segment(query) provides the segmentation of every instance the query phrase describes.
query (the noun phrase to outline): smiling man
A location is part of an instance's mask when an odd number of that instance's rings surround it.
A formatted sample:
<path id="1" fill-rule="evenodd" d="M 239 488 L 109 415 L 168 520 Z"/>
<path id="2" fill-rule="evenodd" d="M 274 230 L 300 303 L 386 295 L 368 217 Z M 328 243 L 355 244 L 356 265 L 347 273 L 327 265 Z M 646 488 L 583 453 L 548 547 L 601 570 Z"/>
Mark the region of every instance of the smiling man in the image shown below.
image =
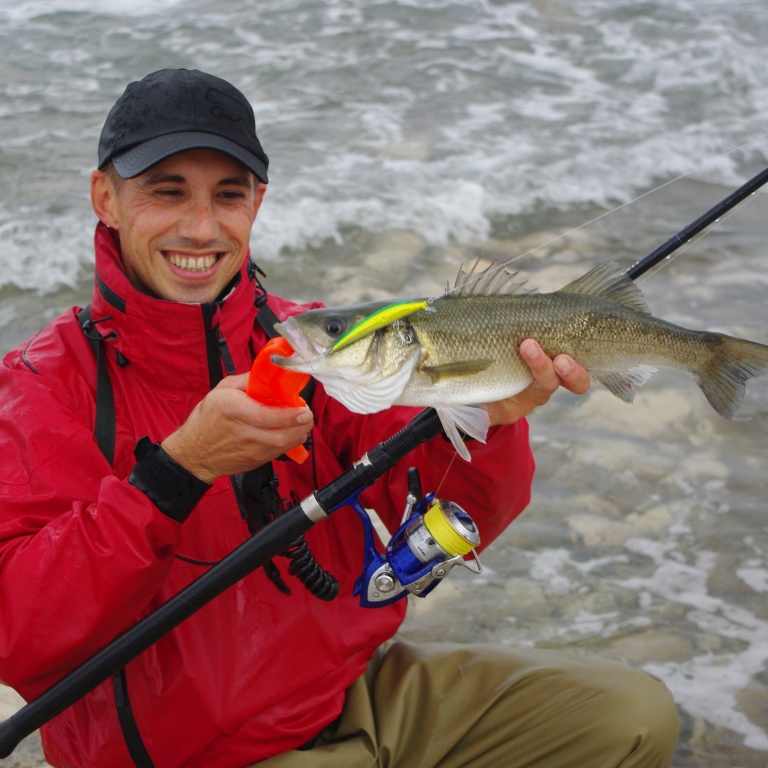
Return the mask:
<path id="1" fill-rule="evenodd" d="M 0 679 L 30 700 L 203 574 L 290 503 L 334 479 L 376 443 L 405 425 L 415 413 L 405 407 L 367 416 L 353 415 L 316 385 L 306 407 L 267 408 L 245 395 L 248 372 L 276 322 L 308 308 L 265 293 L 249 258 L 249 236 L 266 191 L 268 162 L 257 136 L 253 111 L 242 93 L 220 78 L 192 70 L 162 70 L 130 84 L 106 118 L 90 192 L 96 216 L 94 293 L 88 309 L 72 308 L 7 355 L 0 370 Z M 405 617 L 405 600 L 375 609 L 362 608 L 353 593 L 363 557 L 364 533 L 355 515 L 339 511 L 297 543 L 304 564 L 289 557 L 259 569 L 219 596 L 41 729 L 46 759 L 57 767 L 270 768 L 373 768 L 667 766 L 678 734 L 674 704 L 660 681 L 618 665 L 541 651 L 442 645 L 414 646 L 392 640 Z M 488 405 L 493 425 L 487 445 L 471 443 L 472 463 L 446 474 L 455 454 L 449 441 L 436 438 L 410 454 L 425 483 L 470 510 L 484 543 L 491 542 L 527 506 L 533 469 L 526 416 L 561 386 L 583 393 L 590 384 L 585 370 L 563 355 L 552 362 L 531 339 L 521 347 L 535 381 L 514 399 Z M 391 531 L 398 526 L 407 489 L 407 465 L 395 467 L 363 496 Z M 301 465 L 277 459 L 311 434 L 310 458 Z M 323 588 L 304 578 L 306 564 Z"/>
<path id="2" fill-rule="evenodd" d="M 266 183 L 260 181 L 239 162 L 221 152 L 209 150 L 189 150 L 160 162 L 150 170 L 133 178 L 122 179 L 111 163 L 106 171 L 94 171 L 91 178 L 93 206 L 100 220 L 118 232 L 123 262 L 128 276 L 138 288 L 154 297 L 189 303 L 212 302 L 239 272 L 248 254 L 250 232 L 266 188 Z"/>

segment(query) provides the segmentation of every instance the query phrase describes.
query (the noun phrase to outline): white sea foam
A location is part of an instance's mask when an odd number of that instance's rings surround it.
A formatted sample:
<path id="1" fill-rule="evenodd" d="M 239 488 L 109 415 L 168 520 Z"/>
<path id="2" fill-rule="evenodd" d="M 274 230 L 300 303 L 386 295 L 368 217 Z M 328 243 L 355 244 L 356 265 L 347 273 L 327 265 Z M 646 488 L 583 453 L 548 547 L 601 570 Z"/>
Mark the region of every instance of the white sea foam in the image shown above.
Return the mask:
<path id="1" fill-rule="evenodd" d="M 712 653 L 696 656 L 681 663 L 647 664 L 646 669 L 662 678 L 671 689 L 677 702 L 690 713 L 703 718 L 709 722 L 743 735 L 745 745 L 753 749 L 768 751 L 768 735 L 763 728 L 752 722 L 739 711 L 738 696 L 749 685 L 752 678 L 763 671 L 768 660 L 768 622 L 759 619 L 751 612 L 708 594 L 708 581 L 717 561 L 717 553 L 702 551 L 697 553 L 694 564 L 686 564 L 670 560 L 668 552 L 656 551 L 654 560 L 656 567 L 652 577 L 626 579 L 622 585 L 631 589 L 643 591 L 689 607 L 687 618 L 703 632 L 742 641 L 745 648 L 740 652 Z M 643 553 L 649 555 L 649 547 L 641 545 Z M 714 700 L 709 693 L 713 691 L 718 691 Z"/>
<path id="2" fill-rule="evenodd" d="M 734 15 L 734 3 L 695 5 L 679 0 L 638 16 L 636 9 L 599 0 L 555 12 L 547 7 L 454 3 L 292 4 L 270 0 L 257 4 L 244 0 L 225 6 L 177 1 L 96 3 L 91 0 L 0 0 L 0 14 L 7 22 L 0 120 L 5 126 L 1 161 L 7 161 L 16 191 L 0 191 L 0 226 L 25 219 L 18 202 L 40 201 L 36 236 L 58 242 L 72 264 L 34 277 L 44 290 L 89 262 L 78 240 L 62 241 L 59 235 L 76 229 L 63 213 L 12 166 L 39 161 L 45 148 L 51 153 L 48 165 L 71 178 L 68 189 L 51 189 L 70 198 L 84 193 L 83 177 L 92 164 L 100 122 L 122 86 L 148 69 L 169 65 L 200 66 L 232 78 L 253 100 L 262 137 L 272 160 L 273 186 L 254 236 L 254 245 L 263 260 L 275 260 L 281 252 L 343 242 L 350 232 L 408 229 L 435 246 L 476 241 L 526 215 L 616 207 L 657 184 L 688 172 L 707 182 L 732 185 L 744 179 L 743 163 L 766 161 L 768 141 L 757 142 L 730 156 L 724 154 L 763 133 L 768 115 L 768 67 L 762 49 L 761 16 Z M 23 224 L 10 238 L 14 265 L 0 273 L 0 284 L 27 285 L 33 277 L 15 255 L 27 247 Z M 93 44 L 93 37 L 107 39 L 112 58 Z M 53 13 L 62 13 L 60 32 L 45 20 Z"/>
<path id="3" fill-rule="evenodd" d="M 110 0 L 106 2 L 102 0 L 25 0 L 21 3 L 16 0 L 0 0 L 0 16 L 4 16 L 10 21 L 29 20 L 44 15 L 63 12 L 102 14 L 120 16 L 139 16 L 156 12 L 160 9 L 170 8 L 183 4 L 186 0 Z"/>

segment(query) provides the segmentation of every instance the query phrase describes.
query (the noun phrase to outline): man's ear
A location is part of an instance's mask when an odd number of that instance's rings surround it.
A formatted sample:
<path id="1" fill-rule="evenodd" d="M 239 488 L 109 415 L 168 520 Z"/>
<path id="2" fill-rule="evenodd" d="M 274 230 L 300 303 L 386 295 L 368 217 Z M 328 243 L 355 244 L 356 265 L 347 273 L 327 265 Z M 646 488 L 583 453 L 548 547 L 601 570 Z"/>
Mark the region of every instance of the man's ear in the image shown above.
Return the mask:
<path id="1" fill-rule="evenodd" d="M 117 197 L 117 192 L 112 181 L 104 171 L 94 170 L 91 174 L 91 184 L 90 191 L 92 206 L 95 213 L 99 220 L 111 228 L 117 230 L 119 229 L 119 221 L 116 215 Z"/>
<path id="2" fill-rule="evenodd" d="M 255 221 L 257 214 L 263 200 L 264 195 L 267 189 L 267 185 L 262 182 L 258 182 L 256 186 L 254 202 L 253 215 L 253 220 Z"/>

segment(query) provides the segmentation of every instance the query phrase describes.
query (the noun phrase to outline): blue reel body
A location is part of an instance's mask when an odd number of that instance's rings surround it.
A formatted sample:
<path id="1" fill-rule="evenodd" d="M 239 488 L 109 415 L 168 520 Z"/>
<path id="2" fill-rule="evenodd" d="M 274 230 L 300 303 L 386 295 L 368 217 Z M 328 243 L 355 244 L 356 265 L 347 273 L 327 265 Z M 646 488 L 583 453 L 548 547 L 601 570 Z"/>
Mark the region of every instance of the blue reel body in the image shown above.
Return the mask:
<path id="1" fill-rule="evenodd" d="M 474 549 L 480 542 L 476 527 L 470 516 L 458 504 L 439 500 L 431 493 L 417 501 L 409 494 L 404 521 L 389 541 L 384 552 L 380 552 L 375 546 L 375 532 L 369 516 L 356 496 L 346 502 L 358 512 L 364 528 L 364 561 L 362 574 L 356 581 L 354 592 L 363 607 L 376 607 L 389 605 L 411 594 L 422 597 L 430 593 L 455 566 L 460 565 L 476 573 L 482 570 Z M 463 558 L 468 552 L 474 556 L 474 568 Z"/>

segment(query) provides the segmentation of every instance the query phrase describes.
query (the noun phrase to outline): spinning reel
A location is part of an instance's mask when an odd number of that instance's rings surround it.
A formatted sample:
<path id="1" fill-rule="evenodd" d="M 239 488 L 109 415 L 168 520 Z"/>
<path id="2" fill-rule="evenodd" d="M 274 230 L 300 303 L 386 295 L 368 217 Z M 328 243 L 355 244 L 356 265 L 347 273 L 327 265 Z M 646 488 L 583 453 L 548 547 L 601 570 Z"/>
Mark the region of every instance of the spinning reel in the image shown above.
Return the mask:
<path id="1" fill-rule="evenodd" d="M 391 538 L 384 553 L 379 552 L 374 545 L 374 529 L 369 516 L 359 502 L 356 496 L 350 503 L 362 520 L 364 529 L 364 570 L 355 585 L 354 592 L 363 607 L 376 607 L 388 605 L 410 594 L 423 597 L 433 590 L 455 566 L 462 566 L 474 573 L 480 573 L 482 569 L 475 549 L 480 543 L 477 527 L 465 510 L 454 502 L 438 499 L 432 492 L 423 497 L 418 471 L 413 467 L 409 471 L 409 489 L 401 525 Z M 472 561 L 463 559 L 470 554 L 474 557 Z"/>

